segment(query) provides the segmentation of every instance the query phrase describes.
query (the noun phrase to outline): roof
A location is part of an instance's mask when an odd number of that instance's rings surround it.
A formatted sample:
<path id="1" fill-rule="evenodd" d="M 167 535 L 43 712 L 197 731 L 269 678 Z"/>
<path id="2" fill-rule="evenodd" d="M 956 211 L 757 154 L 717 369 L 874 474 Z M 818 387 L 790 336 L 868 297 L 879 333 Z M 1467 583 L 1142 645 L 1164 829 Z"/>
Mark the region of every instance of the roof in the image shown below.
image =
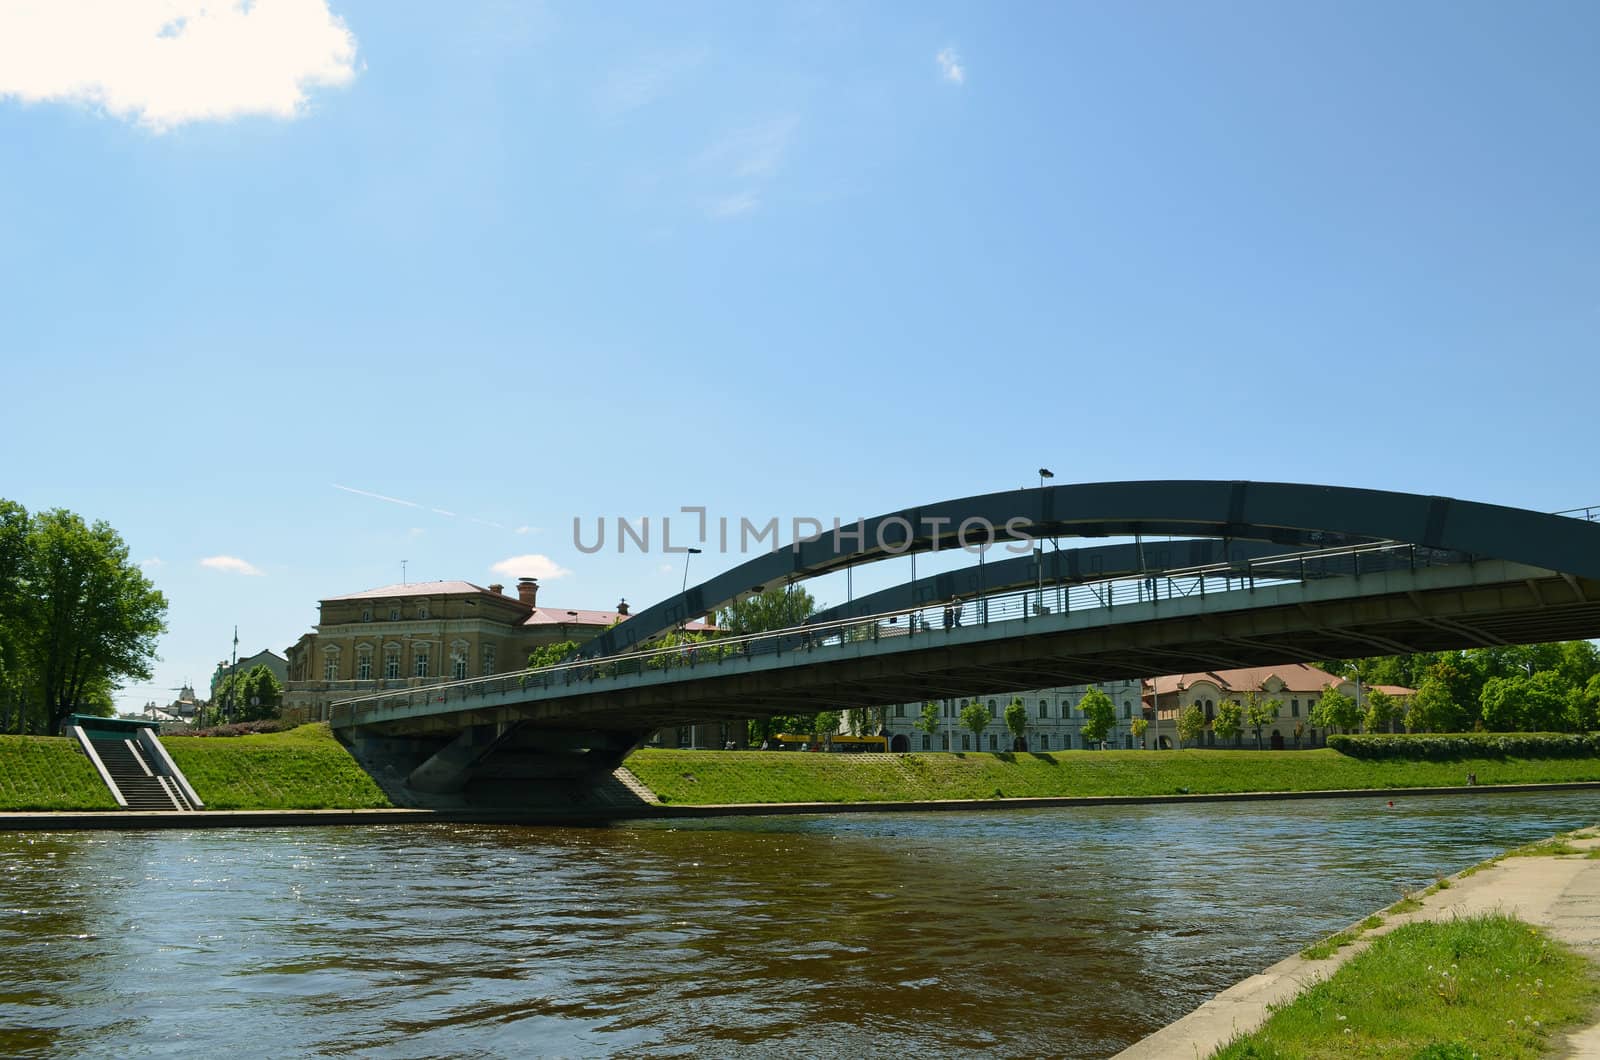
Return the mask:
<path id="1" fill-rule="evenodd" d="M 1336 687 L 1345 682 L 1344 679 L 1304 663 L 1289 663 L 1277 665 L 1160 676 L 1152 681 L 1156 695 L 1164 695 L 1185 689 L 1198 682 L 1207 681 L 1215 684 L 1225 691 L 1238 692 L 1261 690 L 1270 677 L 1276 676 L 1283 682 L 1286 691 L 1300 693 L 1315 693 L 1329 685 Z"/>
<path id="2" fill-rule="evenodd" d="M 1366 686 L 1368 691 L 1380 691 L 1388 695 L 1396 697 L 1403 697 L 1415 695 L 1416 690 L 1408 687 L 1395 685 L 1374 684 Z"/>
<path id="3" fill-rule="evenodd" d="M 515 604 L 515 598 L 505 597 L 501 594 L 490 594 L 488 589 L 469 582 L 458 580 L 411 583 L 400 583 L 350 594 L 323 598 L 325 602 L 402 597 L 469 594 L 499 595 Z"/>
<path id="4" fill-rule="evenodd" d="M 616 611 L 604 611 L 540 606 L 522 623 L 526 626 L 568 624 L 606 628 L 628 617 Z M 702 620 L 694 620 L 686 623 L 686 629 L 695 632 L 706 632 L 718 628 Z"/>

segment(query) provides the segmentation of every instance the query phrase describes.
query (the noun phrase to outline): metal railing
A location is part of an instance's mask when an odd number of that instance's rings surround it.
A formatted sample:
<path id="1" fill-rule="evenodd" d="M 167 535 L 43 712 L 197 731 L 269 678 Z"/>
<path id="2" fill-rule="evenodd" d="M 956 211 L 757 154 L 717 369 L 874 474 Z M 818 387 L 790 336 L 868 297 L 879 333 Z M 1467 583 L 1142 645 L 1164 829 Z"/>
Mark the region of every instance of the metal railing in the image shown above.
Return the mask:
<path id="1" fill-rule="evenodd" d="M 333 704 L 329 717 L 336 726 L 354 723 L 384 705 L 441 705 L 504 692 L 545 691 L 669 670 L 719 667 L 764 656 L 906 637 L 936 636 L 975 626 L 1036 621 L 1053 614 L 1115 609 L 1130 604 L 1196 598 L 1318 579 L 1466 562 L 1471 557 L 1398 542 L 1380 542 L 1104 579 L 1080 584 L 1050 583 L 1025 589 L 922 604 L 906 609 L 760 633 L 680 642 L 597 658 L 342 700 Z"/>
<path id="2" fill-rule="evenodd" d="M 1600 521 L 1600 506 L 1585 506 L 1551 513 L 1560 516 L 1564 516 L 1582 519 L 1589 522 L 1595 522 Z"/>

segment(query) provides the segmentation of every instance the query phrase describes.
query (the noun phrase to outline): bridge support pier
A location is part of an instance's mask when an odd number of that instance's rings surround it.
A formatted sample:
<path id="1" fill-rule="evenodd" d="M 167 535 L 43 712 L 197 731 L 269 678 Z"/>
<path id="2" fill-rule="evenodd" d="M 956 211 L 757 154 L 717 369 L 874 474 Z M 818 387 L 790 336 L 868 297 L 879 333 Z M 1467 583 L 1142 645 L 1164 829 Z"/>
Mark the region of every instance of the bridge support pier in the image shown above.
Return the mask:
<path id="1" fill-rule="evenodd" d="M 462 730 L 456 737 L 410 772 L 406 781 L 408 787 L 431 794 L 449 794 L 461 792 L 465 789 L 476 767 L 516 731 L 517 725 L 513 722 L 470 726 Z"/>

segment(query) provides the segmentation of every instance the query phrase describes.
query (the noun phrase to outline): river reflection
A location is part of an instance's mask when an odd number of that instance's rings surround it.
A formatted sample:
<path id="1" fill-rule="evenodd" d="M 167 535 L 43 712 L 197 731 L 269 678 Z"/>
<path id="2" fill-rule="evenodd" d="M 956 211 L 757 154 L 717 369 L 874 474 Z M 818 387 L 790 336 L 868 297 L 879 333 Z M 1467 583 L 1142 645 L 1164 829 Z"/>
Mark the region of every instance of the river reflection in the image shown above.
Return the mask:
<path id="1" fill-rule="evenodd" d="M 1381 799 L 819 818 L 762 818 L 578 830 L 443 826 L 200 832 L 5 834 L 0 843 L 0 1054 L 167 1055 L 222 1049 L 240 1055 L 328 1053 L 389 1056 L 961 1054 L 1107 1056 L 1223 988 L 1432 878 L 1524 841 L 1600 820 L 1600 793 L 1402 800 L 1390 811 Z"/>

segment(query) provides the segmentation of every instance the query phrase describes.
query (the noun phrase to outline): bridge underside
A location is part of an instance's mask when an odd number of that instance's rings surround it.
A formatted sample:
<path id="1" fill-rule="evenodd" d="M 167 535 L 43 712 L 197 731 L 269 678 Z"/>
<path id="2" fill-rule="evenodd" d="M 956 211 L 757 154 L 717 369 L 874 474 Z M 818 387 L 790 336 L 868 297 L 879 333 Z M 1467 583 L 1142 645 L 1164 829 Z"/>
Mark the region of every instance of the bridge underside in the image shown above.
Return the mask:
<path id="1" fill-rule="evenodd" d="M 537 779 L 575 790 L 602 779 L 654 730 L 681 724 L 856 707 L 1225 668 L 1600 636 L 1600 582 L 1519 567 L 1513 580 L 1320 599 L 1314 587 L 1291 585 L 1194 601 L 1171 600 L 1120 607 L 1087 623 L 1081 615 L 1048 616 L 1030 624 L 1027 634 L 982 627 L 930 630 L 864 645 L 801 647 L 756 665 L 735 659 L 630 685 L 614 680 L 579 681 L 556 696 L 365 720 L 355 731 L 356 740 L 407 750 L 400 759 L 417 763 L 412 787 L 441 791 L 512 791 Z"/>

